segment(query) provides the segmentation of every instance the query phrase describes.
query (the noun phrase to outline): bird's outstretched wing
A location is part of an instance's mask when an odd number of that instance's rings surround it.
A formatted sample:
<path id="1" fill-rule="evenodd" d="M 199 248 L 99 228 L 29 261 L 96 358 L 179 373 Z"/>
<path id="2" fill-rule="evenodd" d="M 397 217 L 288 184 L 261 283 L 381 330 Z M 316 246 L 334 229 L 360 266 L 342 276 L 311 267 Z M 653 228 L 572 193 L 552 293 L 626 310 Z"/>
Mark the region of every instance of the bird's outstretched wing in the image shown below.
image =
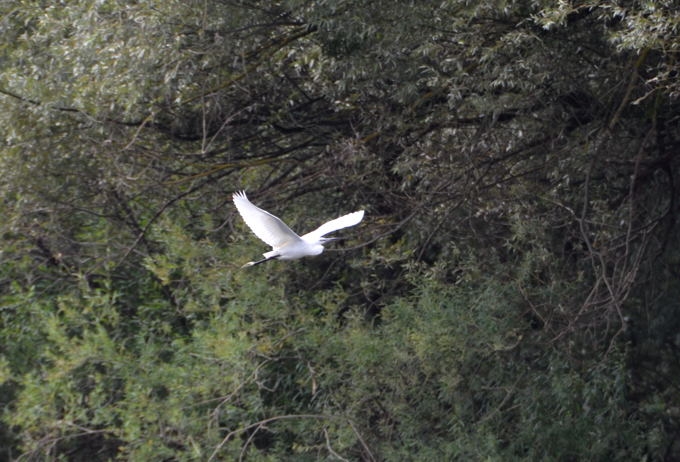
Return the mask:
<path id="1" fill-rule="evenodd" d="M 292 240 L 299 239 L 299 236 L 294 232 L 279 218 L 256 206 L 249 201 L 244 191 L 233 193 L 233 201 L 243 219 L 257 237 L 274 248 L 279 247 Z"/>
<path id="2" fill-rule="evenodd" d="M 304 240 L 311 240 L 315 241 L 325 235 L 337 230 L 356 225 L 363 219 L 364 211 L 360 210 L 340 217 L 325 223 L 315 230 L 301 237 Z"/>

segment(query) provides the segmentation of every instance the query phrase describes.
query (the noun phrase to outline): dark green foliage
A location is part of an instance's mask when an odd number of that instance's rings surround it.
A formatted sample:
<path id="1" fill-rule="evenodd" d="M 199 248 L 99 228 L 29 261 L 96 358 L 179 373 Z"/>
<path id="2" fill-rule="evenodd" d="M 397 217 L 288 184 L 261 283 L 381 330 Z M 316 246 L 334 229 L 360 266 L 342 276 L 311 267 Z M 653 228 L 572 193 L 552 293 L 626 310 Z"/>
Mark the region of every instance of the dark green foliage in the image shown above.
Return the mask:
<path id="1" fill-rule="evenodd" d="M 12 0 L 0 5 L 0 128 L 0 405 L 0 460 L 18 460 L 675 460 L 679 458 L 680 301 L 678 209 L 678 11 L 673 2 L 521 2 L 290 1 L 272 2 L 168 1 L 69 1 L 57 6 L 29 0 Z M 254 202 L 282 217 L 296 230 L 311 230 L 326 219 L 363 207 L 367 218 L 318 258 L 240 269 L 241 264 L 267 249 L 247 229 L 231 207 L 230 192 L 246 188 Z"/>

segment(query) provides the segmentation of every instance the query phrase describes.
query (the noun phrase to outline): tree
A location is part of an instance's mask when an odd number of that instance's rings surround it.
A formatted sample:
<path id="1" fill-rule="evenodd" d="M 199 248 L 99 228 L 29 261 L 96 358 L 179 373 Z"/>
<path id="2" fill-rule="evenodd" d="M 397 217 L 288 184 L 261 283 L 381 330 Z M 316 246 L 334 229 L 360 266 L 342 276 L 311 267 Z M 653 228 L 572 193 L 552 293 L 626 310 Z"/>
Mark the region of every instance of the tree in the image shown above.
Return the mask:
<path id="1" fill-rule="evenodd" d="M 323 457 L 353 460 L 502 459 L 672 459 L 677 457 L 677 333 L 678 188 L 677 13 L 670 2 L 596 2 L 582 5 L 548 2 L 291 2 L 70 2 L 59 7 L 18 0 L 1 5 L 0 96 L 2 103 L 2 267 L 0 271 L 0 377 L 4 412 L 0 436 L 6 459 L 196 459 L 315 460 Z M 246 187 L 254 201 L 301 228 L 315 226 L 304 218 L 367 208 L 367 220 L 336 252 L 292 265 L 273 263 L 248 273 L 237 268 L 259 251 L 231 207 L 229 192 Z"/>

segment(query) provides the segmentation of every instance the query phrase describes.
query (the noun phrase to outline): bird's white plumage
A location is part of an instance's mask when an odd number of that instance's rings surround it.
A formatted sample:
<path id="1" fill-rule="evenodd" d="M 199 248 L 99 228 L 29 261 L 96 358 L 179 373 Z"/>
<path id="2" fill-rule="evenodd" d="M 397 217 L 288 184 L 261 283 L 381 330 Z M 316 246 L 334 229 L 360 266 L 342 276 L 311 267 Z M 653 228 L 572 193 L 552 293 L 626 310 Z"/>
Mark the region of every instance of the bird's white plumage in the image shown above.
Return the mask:
<path id="1" fill-rule="evenodd" d="M 356 225 L 363 219 L 364 211 L 362 210 L 345 215 L 325 223 L 315 230 L 302 236 L 301 239 L 308 241 L 317 241 L 322 237 L 334 231 Z"/>
<path id="2" fill-rule="evenodd" d="M 266 243 L 274 248 L 280 247 L 294 240 L 301 238 L 294 232 L 281 220 L 277 217 L 258 207 L 251 203 L 244 192 L 238 192 L 233 195 L 234 203 L 243 219 L 256 236 Z"/>
<path id="3" fill-rule="evenodd" d="M 300 237 L 294 232 L 281 220 L 277 217 L 251 203 L 244 192 L 237 192 L 232 196 L 235 206 L 246 223 L 257 237 L 272 247 L 272 251 L 264 253 L 265 259 L 255 262 L 250 262 L 244 266 L 251 266 L 274 258 L 286 260 L 301 258 L 307 256 L 317 255 L 323 252 L 323 243 L 329 239 L 322 237 L 336 230 L 356 225 L 363 219 L 364 211 L 358 211 L 340 217 L 323 224 L 315 230 Z"/>

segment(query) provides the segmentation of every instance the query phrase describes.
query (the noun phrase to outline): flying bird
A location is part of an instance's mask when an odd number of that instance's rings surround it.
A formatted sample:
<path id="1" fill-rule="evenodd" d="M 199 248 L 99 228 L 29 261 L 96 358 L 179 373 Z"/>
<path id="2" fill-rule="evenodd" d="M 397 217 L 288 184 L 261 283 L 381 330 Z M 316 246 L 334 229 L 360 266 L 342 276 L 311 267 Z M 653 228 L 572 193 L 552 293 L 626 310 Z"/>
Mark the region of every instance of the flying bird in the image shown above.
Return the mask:
<path id="1" fill-rule="evenodd" d="M 233 201 L 243 219 L 257 237 L 272 247 L 272 251 L 263 253 L 264 258 L 257 261 L 246 263 L 243 267 L 253 266 L 273 259 L 292 260 L 321 254 L 324 249 L 323 244 L 336 238 L 324 238 L 325 235 L 340 229 L 356 225 L 363 219 L 364 211 L 357 211 L 340 217 L 325 223 L 312 232 L 299 236 L 293 231 L 279 218 L 256 206 L 250 202 L 244 191 L 233 193 Z"/>

